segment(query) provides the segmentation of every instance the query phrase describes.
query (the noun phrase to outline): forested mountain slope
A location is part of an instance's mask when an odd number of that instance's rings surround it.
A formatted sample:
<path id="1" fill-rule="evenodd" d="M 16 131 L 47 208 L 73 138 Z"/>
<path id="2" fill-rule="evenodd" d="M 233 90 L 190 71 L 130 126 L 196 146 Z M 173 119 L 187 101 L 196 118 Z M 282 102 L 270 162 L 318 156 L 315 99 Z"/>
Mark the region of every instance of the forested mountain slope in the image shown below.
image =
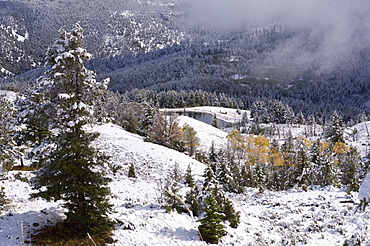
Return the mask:
<path id="1" fill-rule="evenodd" d="M 110 90 L 122 92 L 136 88 L 157 90 L 202 90 L 219 93 L 223 92 L 239 99 L 248 107 L 256 100 L 268 101 L 277 99 L 291 106 L 297 114 L 300 110 L 306 115 L 327 118 L 334 109 L 342 113 L 344 120 L 355 120 L 357 115 L 366 110 L 366 103 L 370 100 L 369 69 L 370 46 L 369 15 L 369 2 L 360 0 L 354 4 L 344 0 L 334 6 L 332 1 L 313 1 L 301 6 L 293 1 L 269 2 L 264 6 L 255 1 L 238 2 L 232 1 L 226 5 L 219 1 L 199 3 L 191 0 L 123 1 L 59 1 L 39 0 L 23 1 L 0 1 L 0 40 L 3 44 L 0 48 L 0 76 L 3 82 L 16 81 L 31 84 L 42 72 L 43 61 L 46 46 L 55 38 L 56 30 L 69 27 L 79 21 L 86 31 L 85 47 L 96 58 L 87 66 L 97 71 L 99 76 L 111 78 Z"/>

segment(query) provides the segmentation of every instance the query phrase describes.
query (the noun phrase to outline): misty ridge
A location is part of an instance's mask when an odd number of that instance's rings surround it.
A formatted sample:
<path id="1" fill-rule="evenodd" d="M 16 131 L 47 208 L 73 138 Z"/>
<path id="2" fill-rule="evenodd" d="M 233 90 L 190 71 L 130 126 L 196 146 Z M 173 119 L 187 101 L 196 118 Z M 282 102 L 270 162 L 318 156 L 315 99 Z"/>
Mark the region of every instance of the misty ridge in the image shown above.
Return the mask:
<path id="1" fill-rule="evenodd" d="M 337 66 L 355 66 L 360 52 L 369 52 L 370 30 L 370 2 L 366 0 L 355 1 L 345 0 L 328 0 L 324 1 L 316 0 L 309 1 L 303 0 L 209 0 L 199 1 L 191 0 L 191 20 L 196 23 L 200 23 L 204 25 L 224 31 L 236 30 L 240 28 L 260 28 L 275 23 L 281 25 L 286 29 L 303 31 L 302 35 L 297 36 L 282 43 L 270 53 L 269 62 L 277 64 L 290 63 L 291 66 L 297 66 L 302 69 L 309 67 L 319 67 L 323 71 L 329 71 Z M 311 44 L 305 48 L 307 43 Z"/>
<path id="2" fill-rule="evenodd" d="M 0 84 L 16 83 L 25 84 L 33 83 L 42 74 L 46 49 L 57 36 L 57 31 L 61 28 L 69 29 L 74 23 L 79 22 L 85 30 L 84 47 L 95 57 L 87 65 L 89 69 L 97 71 L 98 79 L 111 78 L 110 90 L 123 93 L 138 89 L 159 92 L 163 91 L 190 92 L 200 90 L 236 98 L 246 108 L 250 108 L 254 101 L 279 100 L 292 107 L 295 113 L 302 112 L 307 116 L 312 115 L 327 119 L 334 110 L 340 112 L 346 121 L 358 119 L 358 115 L 369 111 L 370 78 L 370 2 L 366 0 L 353 1 L 345 0 L 277 0 L 157 0 L 153 1 L 131 0 L 120 1 L 108 0 L 84 1 L 68 0 L 64 1 L 34 0 L 26 1 L 0 1 L 0 40 L 3 44 L 0 48 Z"/>

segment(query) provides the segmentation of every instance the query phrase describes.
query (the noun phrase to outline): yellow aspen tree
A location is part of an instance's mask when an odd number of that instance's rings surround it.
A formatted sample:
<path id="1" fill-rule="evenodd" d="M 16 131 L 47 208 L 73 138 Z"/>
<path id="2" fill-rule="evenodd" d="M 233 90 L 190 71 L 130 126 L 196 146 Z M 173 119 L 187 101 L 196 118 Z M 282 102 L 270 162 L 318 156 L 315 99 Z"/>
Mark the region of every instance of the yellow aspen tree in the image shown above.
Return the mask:
<path id="1" fill-rule="evenodd" d="M 226 137 L 228 142 L 228 144 L 231 154 L 236 156 L 239 161 L 243 159 L 245 155 L 246 149 L 246 141 L 244 137 L 240 132 L 239 130 L 235 129 L 234 129 L 230 131 Z"/>
<path id="2" fill-rule="evenodd" d="M 259 135 L 254 138 L 254 155 L 258 163 L 265 164 L 267 163 L 268 159 L 268 155 L 269 151 L 270 143 L 268 138 L 261 135 Z"/>
<path id="3" fill-rule="evenodd" d="M 182 135 L 184 143 L 186 147 L 189 154 L 189 156 L 193 156 L 193 155 L 196 151 L 197 147 L 200 145 L 200 141 L 198 137 L 197 136 L 197 131 L 193 128 L 186 124 L 185 124 L 182 129 L 183 135 Z"/>
<path id="4" fill-rule="evenodd" d="M 340 163 L 346 153 L 350 150 L 349 146 L 348 146 L 343 142 L 336 142 L 332 145 L 331 152 L 331 156 L 332 154 L 334 164 L 336 165 Z"/>

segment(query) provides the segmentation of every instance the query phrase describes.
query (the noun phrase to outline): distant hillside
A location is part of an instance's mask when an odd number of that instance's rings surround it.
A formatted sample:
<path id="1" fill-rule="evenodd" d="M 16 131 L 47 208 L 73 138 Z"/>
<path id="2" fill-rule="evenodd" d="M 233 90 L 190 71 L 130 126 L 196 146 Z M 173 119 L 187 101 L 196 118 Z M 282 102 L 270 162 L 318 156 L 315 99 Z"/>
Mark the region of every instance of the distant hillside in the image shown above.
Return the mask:
<path id="1" fill-rule="evenodd" d="M 256 2 L 250 2 L 250 6 L 234 1 L 224 7 L 221 1 L 215 1 L 213 6 L 190 0 L 124 1 L 69 1 L 31 0 L 0 1 L 0 78 L 3 83 L 15 81 L 25 84 L 31 83 L 41 74 L 46 50 L 56 37 L 60 28 L 67 28 L 79 21 L 85 30 L 85 47 L 96 58 L 89 63 L 89 68 L 97 71 L 100 78 L 111 77 L 110 90 L 122 92 L 136 88 L 160 91 L 166 90 L 205 90 L 218 93 L 222 92 L 242 100 L 247 109 L 256 100 L 268 101 L 277 99 L 291 106 L 297 114 L 300 110 L 307 116 L 326 118 L 335 110 L 339 111 L 346 121 L 354 120 L 362 112 L 369 111 L 370 78 L 370 32 L 366 25 L 369 20 L 367 1 L 358 1 L 355 5 L 343 0 L 334 11 L 329 2 L 312 1 L 304 8 L 293 1 L 285 1 L 287 6 L 274 2 L 262 7 Z M 289 7 L 295 11 L 288 12 L 285 7 Z M 233 9 L 235 16 L 228 14 Z M 244 22 L 237 22 L 238 17 Z M 245 15 L 255 19 L 249 20 Z"/>

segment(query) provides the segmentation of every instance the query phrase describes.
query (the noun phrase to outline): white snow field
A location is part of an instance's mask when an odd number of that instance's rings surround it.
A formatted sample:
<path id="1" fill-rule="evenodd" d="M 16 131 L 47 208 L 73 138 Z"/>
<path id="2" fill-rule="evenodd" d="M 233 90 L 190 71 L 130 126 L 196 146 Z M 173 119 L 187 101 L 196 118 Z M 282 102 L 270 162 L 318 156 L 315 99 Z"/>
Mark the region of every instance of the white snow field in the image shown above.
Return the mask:
<path id="1" fill-rule="evenodd" d="M 112 218 L 117 220 L 116 228 L 113 233 L 113 239 L 117 241 L 110 245 L 123 246 L 195 245 L 208 245 L 199 238 L 197 230 L 198 220 L 186 214 L 168 213 L 161 207 L 161 188 L 169 170 L 177 163 L 184 172 L 190 163 L 196 179 L 201 180 L 205 166 L 186 155 L 156 144 L 145 142 L 141 137 L 130 133 L 113 124 L 96 125 L 92 130 L 102 133 L 94 144 L 110 156 L 113 167 L 121 168 L 115 173 L 108 174 L 114 179 L 110 185 L 112 192 L 111 202 L 115 205 L 116 213 L 112 214 Z M 341 245 L 370 245 L 370 216 L 369 211 L 355 213 L 356 204 L 348 201 L 359 202 L 357 193 L 347 194 L 342 190 L 331 187 L 312 188 L 307 191 L 293 190 L 278 192 L 266 191 L 262 194 L 256 189 L 249 188 L 242 194 L 228 194 L 237 211 L 241 211 L 241 223 L 237 229 L 227 228 L 228 234 L 220 240 L 219 245 L 267 245 L 318 245 L 322 246 Z M 10 203 L 3 206 L 0 218 L 0 245 L 5 246 L 21 245 L 24 240 L 26 245 L 31 245 L 29 242 L 31 234 L 44 225 L 50 225 L 63 218 L 63 210 L 59 203 L 47 202 L 41 199 L 29 200 L 29 194 L 32 190 L 27 183 L 19 179 L 26 178 L 32 177 L 32 173 L 11 171 L 0 182 L 0 186 L 5 187 L 5 192 Z M 181 124 L 187 123 L 196 129 L 204 149 L 208 148 L 213 140 L 219 147 L 226 143 L 226 133 L 188 117 L 180 117 Z M 137 178 L 127 178 L 127 172 L 132 162 L 135 166 Z M 365 197 L 370 191 L 363 191 Z"/>

